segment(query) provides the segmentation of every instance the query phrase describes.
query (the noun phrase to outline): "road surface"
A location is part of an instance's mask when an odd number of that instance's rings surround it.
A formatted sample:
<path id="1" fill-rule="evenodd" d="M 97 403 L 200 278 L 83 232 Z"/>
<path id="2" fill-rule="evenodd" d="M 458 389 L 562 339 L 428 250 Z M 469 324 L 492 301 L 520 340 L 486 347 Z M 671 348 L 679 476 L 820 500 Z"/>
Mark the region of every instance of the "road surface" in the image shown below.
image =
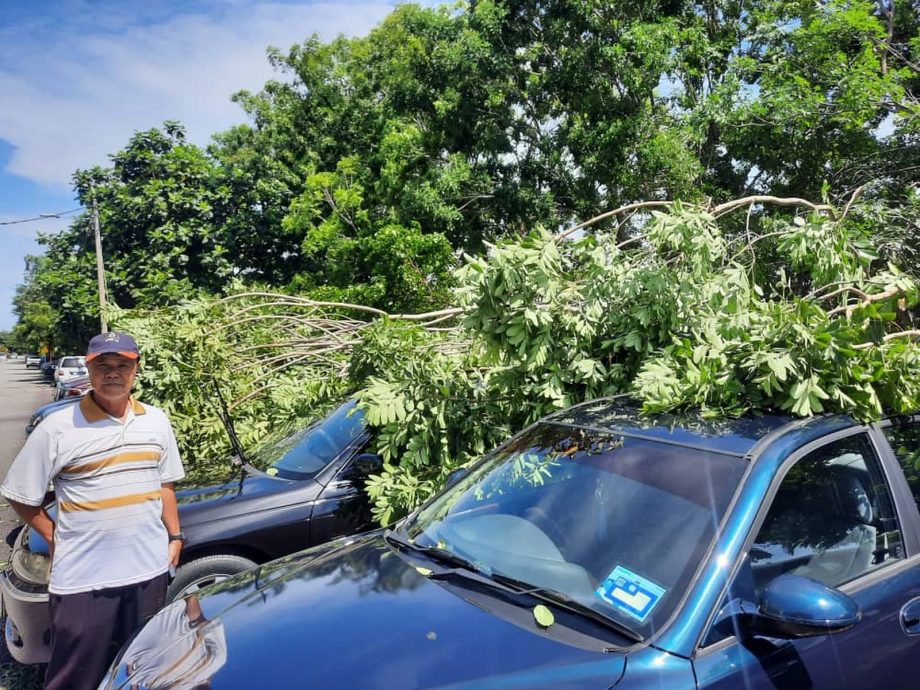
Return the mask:
<path id="1" fill-rule="evenodd" d="M 35 409 L 52 400 L 53 388 L 35 368 L 26 369 L 22 360 L 0 362 L 0 477 L 4 477 L 12 461 L 26 439 L 24 428 Z M 0 532 L 3 538 L 0 542 L 0 562 L 4 563 L 8 560 L 9 547 L 5 540 L 9 532 L 20 523 L 6 502 L 2 499 L 0 509 Z"/>
<path id="2" fill-rule="evenodd" d="M 0 362 L 0 479 L 4 477 L 16 454 L 26 439 L 24 428 L 35 409 L 51 400 L 53 389 L 35 368 L 26 369 L 23 359 Z M 0 690 L 40 690 L 42 683 L 43 667 L 25 667 L 18 664 L 9 657 L 5 644 L 0 641 Z M 20 522 L 5 500 L 0 497 L 0 554 L 0 563 L 7 564 L 10 549 L 7 539 L 11 532 L 19 526 Z"/>

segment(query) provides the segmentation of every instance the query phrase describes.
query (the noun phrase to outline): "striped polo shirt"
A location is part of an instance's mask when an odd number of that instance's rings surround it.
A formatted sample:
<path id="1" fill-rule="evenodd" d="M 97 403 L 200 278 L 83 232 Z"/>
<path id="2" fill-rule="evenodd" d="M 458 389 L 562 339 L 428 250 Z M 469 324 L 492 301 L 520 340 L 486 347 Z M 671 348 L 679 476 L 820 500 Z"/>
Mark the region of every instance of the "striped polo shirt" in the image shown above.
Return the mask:
<path id="1" fill-rule="evenodd" d="M 168 537 L 162 518 L 161 484 L 180 480 L 184 475 L 174 434 L 165 413 L 131 398 L 125 422 L 106 414 L 88 394 L 79 403 L 51 413 L 33 432 L 14 461 L 0 489 L 2 495 L 14 501 L 35 506 L 42 504 L 49 481 L 53 481 L 58 507 L 55 531 L 55 548 L 49 591 L 59 595 L 127 585 L 148 580 L 168 570 Z"/>

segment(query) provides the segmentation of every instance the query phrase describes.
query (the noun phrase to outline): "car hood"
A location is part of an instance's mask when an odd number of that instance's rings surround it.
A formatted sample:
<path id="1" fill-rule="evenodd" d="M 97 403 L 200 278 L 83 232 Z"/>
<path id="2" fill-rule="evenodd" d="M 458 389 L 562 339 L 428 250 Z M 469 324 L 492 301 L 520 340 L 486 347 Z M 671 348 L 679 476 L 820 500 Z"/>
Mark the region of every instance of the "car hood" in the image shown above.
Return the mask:
<path id="1" fill-rule="evenodd" d="M 348 544 L 342 540 L 269 563 L 210 588 L 205 595 L 178 600 L 154 617 L 121 654 L 103 688 L 128 688 L 132 682 L 142 687 L 181 688 L 209 682 L 215 690 L 267 687 L 277 689 L 324 688 L 481 690 L 491 688 L 534 690 L 565 687 L 608 689 L 620 678 L 625 667 L 625 653 L 604 652 L 597 639 L 575 633 L 578 640 L 590 639 L 594 649 L 572 644 L 572 629 L 555 624 L 544 630 L 536 625 L 530 604 L 523 608 L 456 578 L 435 582 L 407 558 L 392 551 L 378 531 Z M 135 668 L 133 677 L 126 676 L 127 667 Z"/>
<path id="2" fill-rule="evenodd" d="M 222 519 L 230 515 L 267 508 L 279 508 L 292 504 L 305 502 L 318 495 L 322 487 L 312 480 L 287 480 L 268 476 L 247 468 L 240 479 L 221 484 L 180 490 L 176 494 L 182 528 L 205 522 Z"/>

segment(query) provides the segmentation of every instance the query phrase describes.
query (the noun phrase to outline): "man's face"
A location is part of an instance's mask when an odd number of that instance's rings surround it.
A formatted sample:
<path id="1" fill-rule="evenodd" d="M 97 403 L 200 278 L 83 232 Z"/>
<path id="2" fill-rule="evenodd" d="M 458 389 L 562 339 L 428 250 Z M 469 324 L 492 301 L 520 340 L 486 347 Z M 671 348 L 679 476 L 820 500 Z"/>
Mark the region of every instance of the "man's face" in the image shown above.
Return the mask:
<path id="1" fill-rule="evenodd" d="M 90 381 L 93 389 L 97 394 L 109 398 L 115 398 L 129 395 L 134 382 L 137 369 L 137 361 L 114 353 L 109 353 L 98 356 L 87 363 Z"/>

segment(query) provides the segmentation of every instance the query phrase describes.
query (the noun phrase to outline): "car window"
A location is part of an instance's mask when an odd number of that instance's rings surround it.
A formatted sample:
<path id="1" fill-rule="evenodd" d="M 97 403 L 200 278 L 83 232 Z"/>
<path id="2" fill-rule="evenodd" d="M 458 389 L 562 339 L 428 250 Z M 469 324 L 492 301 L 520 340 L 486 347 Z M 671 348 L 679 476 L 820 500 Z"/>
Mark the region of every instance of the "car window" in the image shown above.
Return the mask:
<path id="1" fill-rule="evenodd" d="M 915 423 L 907 425 L 896 425 L 882 429 L 902 469 L 915 501 L 920 508 L 920 424 Z"/>
<path id="2" fill-rule="evenodd" d="M 873 447 L 866 434 L 858 434 L 831 443 L 803 457 L 786 474 L 775 496 L 765 519 L 723 605 L 735 598 L 756 604 L 765 586 L 777 576 L 788 573 L 809 577 L 832 587 L 837 587 L 904 557 L 900 527 L 894 510 L 888 485 Z M 729 624 L 720 630 L 718 624 L 707 640 L 708 645 L 733 633 Z"/>
<path id="3" fill-rule="evenodd" d="M 84 366 L 83 358 L 77 357 L 66 357 L 61 360 L 60 368 L 78 368 Z"/>

